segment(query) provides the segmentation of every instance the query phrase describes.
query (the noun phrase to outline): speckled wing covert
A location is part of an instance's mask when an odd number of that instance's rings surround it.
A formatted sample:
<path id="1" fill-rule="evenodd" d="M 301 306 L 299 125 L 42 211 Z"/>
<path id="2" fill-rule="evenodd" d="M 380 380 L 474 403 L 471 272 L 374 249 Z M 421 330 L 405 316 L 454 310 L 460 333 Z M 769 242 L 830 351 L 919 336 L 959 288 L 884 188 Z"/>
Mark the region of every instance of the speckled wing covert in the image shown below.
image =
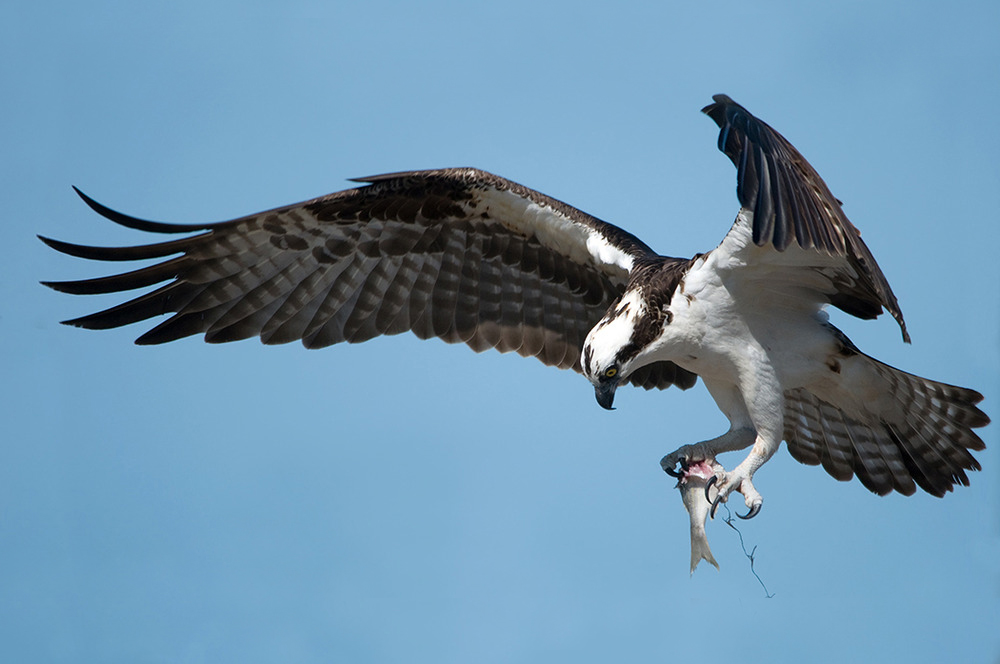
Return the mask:
<path id="1" fill-rule="evenodd" d="M 102 261 L 126 261 L 167 258 L 162 262 L 118 275 L 78 281 L 44 282 L 55 290 L 77 294 L 114 293 L 162 284 L 159 288 L 104 311 L 65 322 L 89 329 L 115 328 L 168 314 L 173 314 L 137 339 L 138 344 L 156 344 L 203 333 L 207 342 L 227 342 L 258 336 L 267 345 L 301 340 L 308 349 L 411 331 L 421 338 L 436 337 L 481 351 L 491 348 L 539 358 L 544 364 L 580 371 L 579 357 L 586 334 L 624 289 L 634 260 L 657 255 L 633 235 L 522 185 L 476 169 L 447 169 L 389 174 L 359 179 L 365 186 L 230 221 L 208 224 L 167 224 L 136 219 L 114 211 L 78 192 L 93 210 L 122 226 L 151 233 L 197 233 L 180 239 L 141 246 L 107 248 L 84 246 L 41 237 L 50 247 L 73 256 Z M 638 370 L 630 381 L 643 387 L 692 386 L 697 377 L 667 361 Z"/>

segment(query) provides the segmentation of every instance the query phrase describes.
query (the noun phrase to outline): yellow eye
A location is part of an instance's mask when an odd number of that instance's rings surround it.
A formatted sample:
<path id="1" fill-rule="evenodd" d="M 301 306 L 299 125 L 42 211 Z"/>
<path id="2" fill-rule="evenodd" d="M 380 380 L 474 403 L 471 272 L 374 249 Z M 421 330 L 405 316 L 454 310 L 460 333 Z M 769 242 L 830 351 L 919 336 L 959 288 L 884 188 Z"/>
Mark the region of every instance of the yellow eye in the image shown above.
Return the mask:
<path id="1" fill-rule="evenodd" d="M 613 367 L 608 369 L 604 372 L 604 376 L 608 378 L 612 378 L 617 375 L 618 371 L 618 369 Z"/>

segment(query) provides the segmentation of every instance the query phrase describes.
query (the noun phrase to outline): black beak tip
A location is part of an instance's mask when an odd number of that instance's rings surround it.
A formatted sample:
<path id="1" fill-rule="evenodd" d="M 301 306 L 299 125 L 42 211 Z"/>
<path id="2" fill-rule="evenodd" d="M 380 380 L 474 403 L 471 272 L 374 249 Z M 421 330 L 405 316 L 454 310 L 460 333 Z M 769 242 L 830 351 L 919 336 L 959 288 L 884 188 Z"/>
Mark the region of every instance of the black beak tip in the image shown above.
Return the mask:
<path id="1" fill-rule="evenodd" d="M 599 405 L 606 410 L 615 410 L 613 405 L 615 390 L 614 388 L 603 388 L 599 387 L 595 389 L 596 399 Z"/>

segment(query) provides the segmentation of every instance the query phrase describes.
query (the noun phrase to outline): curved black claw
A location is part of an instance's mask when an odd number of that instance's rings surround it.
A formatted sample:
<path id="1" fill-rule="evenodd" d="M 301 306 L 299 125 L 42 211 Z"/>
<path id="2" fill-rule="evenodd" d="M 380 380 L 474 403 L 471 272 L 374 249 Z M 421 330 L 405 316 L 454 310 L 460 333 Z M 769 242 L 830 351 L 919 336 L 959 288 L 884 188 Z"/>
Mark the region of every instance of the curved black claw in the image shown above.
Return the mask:
<path id="1" fill-rule="evenodd" d="M 704 489 L 705 496 L 708 501 L 713 504 L 712 513 L 712 518 L 714 518 L 714 513 L 716 506 L 718 502 L 718 495 L 715 501 L 710 497 L 709 490 L 717 481 L 718 477 L 713 475 L 707 482 Z"/>
<path id="2" fill-rule="evenodd" d="M 737 513 L 736 516 L 743 520 L 747 520 L 751 519 L 756 516 L 760 512 L 761 508 L 761 504 L 756 504 L 750 508 L 748 514 L 744 515 Z"/>
<path id="3" fill-rule="evenodd" d="M 712 503 L 710 511 L 710 519 L 714 519 L 716 511 L 721 501 L 722 496 L 720 494 Z"/>
<path id="4" fill-rule="evenodd" d="M 688 468 L 686 458 L 682 457 L 678 460 L 678 464 L 680 467 L 680 472 L 673 470 L 673 468 L 663 468 L 664 471 L 669 475 L 678 479 L 682 479 L 685 475 Z"/>

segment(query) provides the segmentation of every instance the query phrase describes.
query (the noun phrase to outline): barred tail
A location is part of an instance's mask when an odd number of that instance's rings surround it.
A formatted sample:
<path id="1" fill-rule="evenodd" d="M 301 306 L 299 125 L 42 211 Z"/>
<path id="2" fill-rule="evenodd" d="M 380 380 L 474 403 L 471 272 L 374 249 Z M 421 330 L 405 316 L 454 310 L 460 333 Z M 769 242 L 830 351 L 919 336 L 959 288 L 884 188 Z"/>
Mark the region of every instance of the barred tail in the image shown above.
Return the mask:
<path id="1" fill-rule="evenodd" d="M 785 436 L 790 454 L 803 464 L 821 465 L 833 477 L 846 482 L 856 474 L 865 487 L 881 496 L 896 491 L 910 496 L 918 487 L 940 498 L 956 484 L 969 485 L 968 471 L 980 470 L 980 465 L 970 451 L 985 449 L 985 444 L 973 430 L 991 422 L 986 414 L 975 406 L 984 398 L 977 391 L 925 379 L 894 368 L 848 347 L 829 364 L 831 372 L 839 375 L 816 385 L 788 391 L 785 395 Z"/>

